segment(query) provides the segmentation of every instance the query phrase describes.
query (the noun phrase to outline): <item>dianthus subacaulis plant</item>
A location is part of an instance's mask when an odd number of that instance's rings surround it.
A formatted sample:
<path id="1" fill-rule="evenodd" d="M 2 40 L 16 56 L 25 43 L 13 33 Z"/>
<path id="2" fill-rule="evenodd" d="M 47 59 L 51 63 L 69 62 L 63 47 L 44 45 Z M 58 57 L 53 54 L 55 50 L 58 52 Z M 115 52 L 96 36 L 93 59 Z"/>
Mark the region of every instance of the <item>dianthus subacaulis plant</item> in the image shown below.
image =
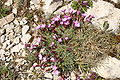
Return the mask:
<path id="1" fill-rule="evenodd" d="M 97 63 L 104 58 L 115 51 L 115 48 L 113 48 L 113 45 L 116 45 L 116 42 L 114 42 L 113 37 L 114 37 L 113 34 L 112 34 L 107 31 L 103 31 L 99 29 L 99 30 L 92 25 L 91 20 L 91 19 L 95 17 L 92 15 L 88 15 L 77 10 L 70 9 L 68 10 L 62 10 L 62 14 L 51 18 L 49 21 L 45 22 L 44 22 L 36 27 L 35 28 L 37 35 L 36 37 L 35 35 L 36 40 L 34 40 L 34 43 L 27 45 L 29 44 L 26 44 L 26 48 L 30 50 L 30 52 L 34 52 L 35 55 L 37 59 L 35 63 L 34 63 L 32 67 L 35 68 L 35 67 L 39 67 L 39 70 L 42 70 L 46 72 L 50 72 L 53 74 L 65 77 L 65 74 L 67 74 L 73 71 L 81 71 L 85 70 L 83 66 L 87 65 L 89 68 L 95 66 L 96 64 Z"/>

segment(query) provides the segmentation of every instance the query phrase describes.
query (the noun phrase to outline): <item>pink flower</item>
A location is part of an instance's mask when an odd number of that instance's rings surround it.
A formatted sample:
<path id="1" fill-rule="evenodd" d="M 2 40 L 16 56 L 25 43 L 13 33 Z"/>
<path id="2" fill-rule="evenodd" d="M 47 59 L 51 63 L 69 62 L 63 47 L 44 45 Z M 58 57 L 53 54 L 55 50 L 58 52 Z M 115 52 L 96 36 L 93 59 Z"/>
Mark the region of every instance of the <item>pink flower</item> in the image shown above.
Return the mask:
<path id="1" fill-rule="evenodd" d="M 40 37 L 38 37 L 37 41 L 39 44 L 42 40 L 42 38 Z"/>
<path id="2" fill-rule="evenodd" d="M 91 22 L 92 18 L 94 18 L 94 16 L 93 15 L 89 15 L 86 19 L 87 22 Z"/>
<path id="3" fill-rule="evenodd" d="M 81 0 L 76 0 L 78 2 Z"/>
<path id="4" fill-rule="evenodd" d="M 90 18 L 86 18 L 86 20 L 87 22 L 91 22 Z"/>
<path id="5" fill-rule="evenodd" d="M 39 24 L 35 29 L 37 30 L 41 28 L 41 26 Z"/>
<path id="6" fill-rule="evenodd" d="M 39 64 L 35 63 L 32 65 L 33 68 L 37 66 Z"/>
<path id="7" fill-rule="evenodd" d="M 80 15 L 81 12 L 79 11 L 77 11 L 77 15 Z"/>
<path id="8" fill-rule="evenodd" d="M 29 48 L 31 45 L 32 44 L 25 44 L 25 48 Z"/>
<path id="9" fill-rule="evenodd" d="M 41 28 L 45 28 L 46 26 L 46 24 L 41 24 Z"/>
<path id="10" fill-rule="evenodd" d="M 38 46 L 36 45 L 31 44 L 30 48 L 28 49 L 31 50 L 32 50 Z"/>
<path id="11" fill-rule="evenodd" d="M 94 15 L 90 15 L 89 18 L 91 19 L 96 17 Z"/>
<path id="12" fill-rule="evenodd" d="M 63 18 L 62 20 L 63 22 L 68 20 L 66 19 L 68 18 Z"/>
<path id="13" fill-rule="evenodd" d="M 64 19 L 65 17 L 68 21 L 69 20 L 72 18 L 70 16 L 64 15 Z"/>
<path id="14" fill-rule="evenodd" d="M 55 21 L 52 21 L 51 24 L 55 24 Z"/>
<path id="15" fill-rule="evenodd" d="M 65 40 L 68 40 L 68 37 L 65 37 Z"/>
<path id="16" fill-rule="evenodd" d="M 60 77 L 59 76 L 58 80 L 64 80 L 64 78 Z"/>
<path id="17" fill-rule="evenodd" d="M 53 26 L 50 24 L 46 26 L 49 28 Z"/>
<path id="18" fill-rule="evenodd" d="M 40 61 L 41 59 L 42 61 L 42 55 L 40 54 L 38 56 Z"/>
<path id="19" fill-rule="evenodd" d="M 52 66 L 52 70 L 57 70 L 59 68 L 56 66 Z"/>
<path id="20" fill-rule="evenodd" d="M 52 73 L 52 74 L 57 75 L 60 73 L 58 70 L 54 70 Z"/>
<path id="21" fill-rule="evenodd" d="M 46 26 L 46 24 L 40 24 L 42 25 L 38 25 L 35 29 L 37 30 L 43 28 L 47 27 Z"/>
<path id="22" fill-rule="evenodd" d="M 84 1 L 83 0 L 82 5 L 87 6 L 88 6 L 88 1 Z"/>
<path id="23" fill-rule="evenodd" d="M 50 61 L 55 62 L 56 62 L 56 60 L 53 56 L 50 60 Z"/>
<path id="24" fill-rule="evenodd" d="M 51 20 L 55 21 L 59 21 L 61 19 L 60 16 L 61 15 L 59 15 Z"/>
<path id="25" fill-rule="evenodd" d="M 84 18 L 87 16 L 86 12 L 85 14 L 84 12 L 81 16 Z"/>
<path id="26" fill-rule="evenodd" d="M 55 44 L 53 41 L 50 46 L 54 46 Z"/>
<path id="27" fill-rule="evenodd" d="M 64 22 L 65 25 L 69 25 L 70 24 L 69 21 Z"/>
<path id="28" fill-rule="evenodd" d="M 47 57 L 43 57 L 43 60 L 41 61 L 46 62 L 47 61 Z"/>
<path id="29" fill-rule="evenodd" d="M 66 12 L 66 9 L 64 9 L 62 10 L 60 11 L 64 13 Z"/>
<path id="30" fill-rule="evenodd" d="M 65 23 L 63 22 L 62 20 L 60 23 L 61 25 Z"/>
<path id="31" fill-rule="evenodd" d="M 69 10 L 70 15 L 71 14 L 72 14 L 76 12 L 77 11 L 71 8 Z"/>
<path id="32" fill-rule="evenodd" d="M 58 42 L 62 42 L 62 38 L 60 38 L 59 37 Z"/>
<path id="33" fill-rule="evenodd" d="M 73 21 L 75 27 L 80 27 L 80 23 L 77 21 Z"/>

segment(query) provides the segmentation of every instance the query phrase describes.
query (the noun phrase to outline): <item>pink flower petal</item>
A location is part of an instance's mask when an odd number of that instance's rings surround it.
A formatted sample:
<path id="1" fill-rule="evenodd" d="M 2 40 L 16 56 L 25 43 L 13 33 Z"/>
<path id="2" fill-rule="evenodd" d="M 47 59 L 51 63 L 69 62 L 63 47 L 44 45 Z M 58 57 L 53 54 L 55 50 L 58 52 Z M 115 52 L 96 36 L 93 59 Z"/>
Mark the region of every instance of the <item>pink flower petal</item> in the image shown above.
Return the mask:
<path id="1" fill-rule="evenodd" d="M 42 55 L 40 54 L 38 56 L 40 61 L 41 59 L 42 61 Z"/>
<path id="2" fill-rule="evenodd" d="M 43 62 L 47 62 L 47 57 L 43 57 L 43 61 L 42 59 Z"/>
<path id="3" fill-rule="evenodd" d="M 57 70 L 59 68 L 56 66 L 52 66 L 53 71 L 54 70 Z"/>
<path id="4" fill-rule="evenodd" d="M 53 56 L 50 60 L 50 61 L 55 62 L 56 62 L 56 60 Z"/>
<path id="5" fill-rule="evenodd" d="M 62 38 L 60 38 L 59 37 L 58 42 L 62 42 Z"/>
<path id="6" fill-rule="evenodd" d="M 60 73 L 58 70 L 56 70 L 52 72 L 52 74 L 57 75 Z"/>

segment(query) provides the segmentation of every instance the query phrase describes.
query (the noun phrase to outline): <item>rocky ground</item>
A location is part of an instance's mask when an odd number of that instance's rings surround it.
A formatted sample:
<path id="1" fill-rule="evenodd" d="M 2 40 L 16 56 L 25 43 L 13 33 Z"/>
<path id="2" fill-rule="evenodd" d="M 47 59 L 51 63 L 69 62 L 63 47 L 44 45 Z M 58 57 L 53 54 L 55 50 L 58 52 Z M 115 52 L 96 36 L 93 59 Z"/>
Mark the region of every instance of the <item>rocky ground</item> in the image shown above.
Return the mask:
<path id="1" fill-rule="evenodd" d="M 31 67 L 30 63 L 24 58 L 29 55 L 28 54 L 24 49 L 24 45 L 25 43 L 29 43 L 30 41 L 33 37 L 31 37 L 35 34 L 32 34 L 33 28 L 37 26 L 38 25 L 40 21 L 40 17 L 45 16 L 46 16 L 47 19 L 54 11 L 54 14 L 58 14 L 60 10 L 64 9 L 68 9 L 66 8 L 70 7 L 70 0 L 31 0 L 29 4 L 25 3 L 23 4 L 27 5 L 23 7 L 25 8 L 20 8 L 23 10 L 19 10 L 19 5 L 17 4 L 19 0 L 4 0 L 4 6 L 11 7 L 11 11 L 10 12 L 6 17 L 2 17 L 0 20 L 0 58 L 1 66 L 3 61 L 6 66 L 9 65 L 10 65 L 12 70 L 14 70 L 18 75 L 16 80 L 28 80 L 32 79 L 30 78 L 32 74 L 30 72 L 30 67 Z M 94 1 L 93 8 L 90 8 L 87 13 L 95 15 L 95 19 L 93 20 L 93 24 L 101 28 L 101 25 L 105 22 L 103 21 L 108 21 L 109 25 L 110 23 L 110 28 L 108 29 L 113 29 L 113 32 L 117 34 L 119 33 L 120 17 L 120 9 L 115 7 L 114 5 L 108 2 L 100 0 L 99 0 L 95 2 Z M 106 66 L 110 67 L 106 69 L 100 68 L 98 68 L 97 73 L 99 73 L 102 77 L 107 78 L 120 78 L 120 62 L 118 59 L 110 57 L 108 61 L 109 64 Z M 46 72 L 46 77 L 49 77 L 51 80 L 53 77 L 51 74 L 47 73 Z M 120 3 L 120 1 L 118 0 L 112 0 L 116 3 Z M 41 15 L 44 11 L 45 15 Z M 74 77 L 72 77 L 72 80 L 74 80 Z M 56 80 L 55 77 L 54 75 L 54 80 Z M 28 0 L 24 0 L 22 1 L 26 1 Z M 5 80 L 3 79 L 1 78 L 1 80 Z M 106 60 L 106 62 L 105 65 L 107 62 Z M 72 75 L 74 75 L 73 73 Z M 22 5 L 22 2 L 21 3 Z M 107 9 L 104 9 L 105 8 Z"/>

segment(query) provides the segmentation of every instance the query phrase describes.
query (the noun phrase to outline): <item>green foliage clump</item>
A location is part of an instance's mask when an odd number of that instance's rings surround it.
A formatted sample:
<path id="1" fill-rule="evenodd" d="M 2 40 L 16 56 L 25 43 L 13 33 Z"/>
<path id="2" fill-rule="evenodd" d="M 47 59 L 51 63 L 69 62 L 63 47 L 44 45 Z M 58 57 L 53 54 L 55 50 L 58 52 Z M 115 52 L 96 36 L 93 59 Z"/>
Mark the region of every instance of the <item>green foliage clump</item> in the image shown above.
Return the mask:
<path id="1" fill-rule="evenodd" d="M 0 79 L 3 80 L 11 80 L 15 79 L 15 73 L 10 70 L 7 66 L 2 65 L 1 67 L 0 65 Z"/>
<path id="2" fill-rule="evenodd" d="M 9 8 L 5 6 L 4 5 L 5 0 L 0 0 L 0 18 L 2 18 L 8 15 L 11 11 L 10 10 L 10 6 Z"/>
<path id="3" fill-rule="evenodd" d="M 1 12 L 0 18 L 7 16 L 9 11 L 7 8 L 0 8 L 0 14 Z"/>
<path id="4" fill-rule="evenodd" d="M 28 12 L 28 13 L 25 14 L 25 18 L 26 16 L 29 20 L 33 20 L 34 19 L 33 14 Z"/>
<path id="5" fill-rule="evenodd" d="M 96 62 L 97 63 L 108 56 L 111 55 L 117 56 L 118 53 L 116 48 L 114 47 L 119 43 L 117 43 L 115 38 L 115 34 L 111 33 L 107 30 L 109 26 L 109 25 L 106 21 L 103 26 L 104 28 L 104 30 L 97 29 L 96 27 L 91 24 L 91 19 L 95 17 L 93 15 L 89 15 L 87 16 L 82 10 L 83 6 L 81 6 L 82 8 L 80 9 L 78 9 L 80 4 L 77 2 L 73 2 L 74 6 L 75 6 L 74 9 L 70 9 L 70 11 L 62 10 L 63 14 L 55 16 L 49 20 L 48 20 L 41 22 L 41 24 L 36 27 L 35 26 L 36 32 L 35 31 L 36 36 L 34 38 L 36 39 L 36 43 L 34 42 L 25 47 L 30 50 L 30 52 L 34 54 L 37 60 L 35 60 L 37 64 L 32 66 L 35 68 L 35 67 L 39 67 L 41 71 L 42 70 L 48 72 L 54 73 L 56 71 L 61 76 L 71 72 L 74 71 L 88 72 L 90 68 L 96 66 Z M 42 49 L 44 49 L 45 50 L 41 52 Z M 55 69 L 52 68 L 54 65 Z M 73 10 L 76 8 L 78 10 Z M 115 53 L 117 54 L 112 54 Z M 35 59 L 31 60 L 32 61 Z"/>
<path id="6" fill-rule="evenodd" d="M 71 5 L 73 9 L 78 10 L 80 10 L 82 12 L 86 12 L 86 10 L 90 7 L 92 7 L 92 3 L 93 5 L 92 0 L 79 0 L 77 1 L 73 0 Z M 87 1 L 87 3 L 85 4 L 82 3 L 85 1 Z"/>

